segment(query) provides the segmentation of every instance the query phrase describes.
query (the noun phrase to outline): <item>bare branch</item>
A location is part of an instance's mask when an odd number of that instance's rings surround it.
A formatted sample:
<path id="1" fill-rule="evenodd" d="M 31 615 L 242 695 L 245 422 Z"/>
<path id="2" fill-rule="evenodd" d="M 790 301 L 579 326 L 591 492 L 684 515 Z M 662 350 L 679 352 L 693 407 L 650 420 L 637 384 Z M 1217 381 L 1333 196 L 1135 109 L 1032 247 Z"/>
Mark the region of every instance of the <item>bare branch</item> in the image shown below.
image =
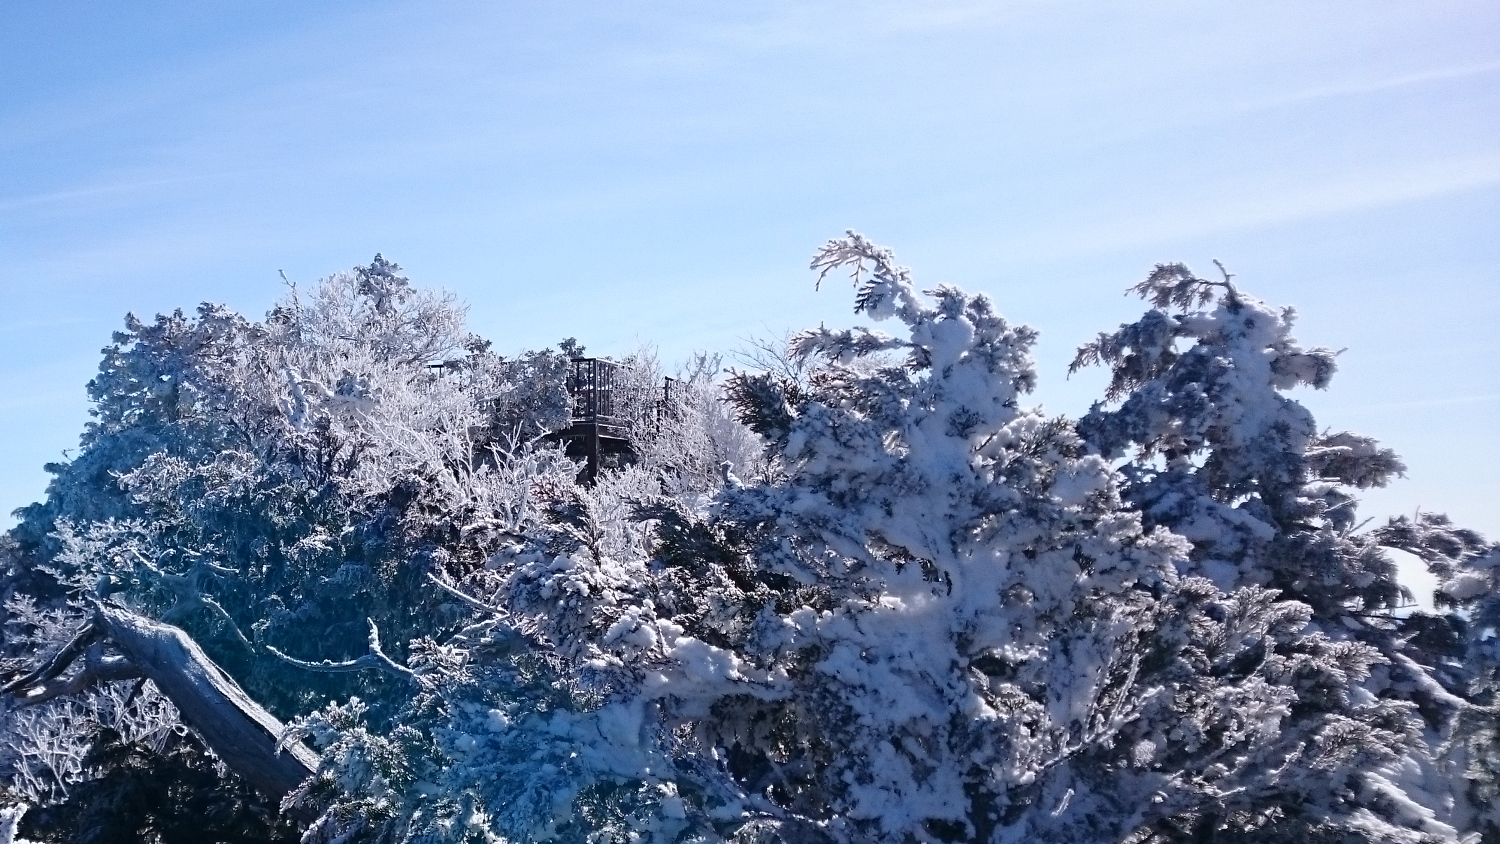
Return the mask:
<path id="1" fill-rule="evenodd" d="M 22 693 L 15 696 L 18 707 L 26 707 L 37 705 L 55 698 L 79 693 L 98 683 L 143 678 L 141 671 L 124 657 L 101 657 L 87 661 L 84 669 L 67 678 L 56 678 L 26 687 Z"/>
<path id="2" fill-rule="evenodd" d="M 46 662 L 31 672 L 0 687 L 0 694 L 13 694 L 18 690 L 30 688 L 58 677 L 95 641 L 104 633 L 93 619 L 81 627 L 72 639 Z"/>
<path id="3" fill-rule="evenodd" d="M 349 673 L 372 668 L 383 670 L 412 681 L 420 682 L 418 675 L 393 660 L 382 651 L 378 631 L 372 619 L 367 619 L 370 631 L 369 638 L 370 652 L 356 659 L 339 662 L 324 660 L 313 662 L 297 659 L 286 654 L 271 646 L 266 646 L 267 650 L 287 663 L 306 670 L 322 673 Z"/>
<path id="4" fill-rule="evenodd" d="M 501 617 L 509 617 L 508 611 L 492 606 L 472 597 L 453 586 L 445 582 L 432 573 L 427 573 L 428 580 L 449 594 L 472 608 Z"/>

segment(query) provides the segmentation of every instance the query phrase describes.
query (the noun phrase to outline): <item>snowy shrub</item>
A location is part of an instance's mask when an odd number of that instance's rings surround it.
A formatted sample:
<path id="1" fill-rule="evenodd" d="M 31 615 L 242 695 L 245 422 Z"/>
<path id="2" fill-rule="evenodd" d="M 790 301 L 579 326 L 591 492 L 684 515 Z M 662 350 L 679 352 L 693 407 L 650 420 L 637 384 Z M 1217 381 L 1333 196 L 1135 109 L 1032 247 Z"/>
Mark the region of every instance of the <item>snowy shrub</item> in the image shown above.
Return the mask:
<path id="1" fill-rule="evenodd" d="M 1293 339 L 1291 315 L 1175 264 L 1160 267 L 1136 289 L 1152 306 L 1142 318 L 1083 347 L 1074 364 L 1109 367 L 1107 398 L 1081 420 L 1048 417 L 1024 404 L 1036 384 L 1031 329 L 1007 323 L 988 299 L 945 286 L 921 293 L 890 252 L 853 233 L 820 249 L 812 268 L 853 276 L 856 312 L 890 329 L 809 330 L 720 381 L 721 360 L 702 355 L 666 385 L 649 350 L 620 360 L 618 412 L 630 422 L 634 462 L 580 485 L 577 465 L 544 438 L 568 422 L 567 370 L 578 344 L 503 359 L 467 332 L 453 300 L 416 289 L 385 259 L 290 295 L 260 324 L 205 304 L 196 315 L 127 321 L 90 388 L 97 410 L 76 460 L 56 466 L 47 501 L 28 508 L 4 547 L 3 824 L 54 840 L 80 829 L 58 812 L 84 793 L 117 795 L 86 815 L 170 840 L 181 831 L 157 808 L 131 815 L 125 803 L 159 806 L 167 793 L 213 816 L 222 840 L 430 842 L 1099 842 L 1500 840 L 1500 733 L 1494 728 L 1500 665 L 1496 546 L 1433 515 L 1359 532 L 1355 495 L 1404 471 L 1396 455 L 1356 433 L 1320 431 L 1287 389 L 1330 384 L 1336 356 Z M 1386 547 L 1416 553 L 1440 579 L 1440 615 L 1409 614 Z M 241 726 L 261 757 L 214 738 Z M 251 798 L 251 784 L 282 811 L 278 820 Z"/>

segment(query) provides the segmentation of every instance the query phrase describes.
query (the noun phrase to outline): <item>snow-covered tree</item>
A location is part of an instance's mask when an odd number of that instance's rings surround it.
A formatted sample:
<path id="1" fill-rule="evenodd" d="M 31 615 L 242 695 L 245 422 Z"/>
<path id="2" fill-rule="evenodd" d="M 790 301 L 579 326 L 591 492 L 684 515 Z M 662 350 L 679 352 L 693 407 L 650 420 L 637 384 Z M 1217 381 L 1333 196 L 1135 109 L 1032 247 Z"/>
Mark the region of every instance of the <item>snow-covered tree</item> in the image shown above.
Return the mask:
<path id="1" fill-rule="evenodd" d="M 1467 783 L 1494 783 L 1494 748 L 1480 753 L 1479 725 L 1494 716 L 1484 682 L 1466 678 L 1484 660 L 1486 622 L 1474 630 L 1472 651 L 1423 644 L 1467 627 L 1462 614 L 1397 616 L 1392 611 L 1410 602 L 1386 546 L 1415 552 L 1462 598 L 1439 594 L 1451 608 L 1481 596 L 1487 546 L 1473 533 L 1452 531 L 1440 517 L 1357 533 L 1357 490 L 1385 484 L 1406 469 L 1397 456 L 1368 438 L 1347 432 L 1319 432 L 1309 411 L 1284 393 L 1297 386 L 1325 389 L 1336 371 L 1335 352 L 1300 347 L 1292 336 L 1293 310 L 1272 308 L 1240 291 L 1220 265 L 1221 279 L 1202 280 L 1181 264 L 1160 265 L 1134 290 L 1154 306 L 1140 320 L 1083 347 L 1073 365 L 1103 364 L 1111 368 L 1110 405 L 1097 404 L 1078 426 L 1092 447 L 1110 459 L 1130 457 L 1122 467 L 1125 497 L 1149 524 L 1170 529 L 1194 543 L 1179 572 L 1206 576 L 1224 590 L 1246 585 L 1266 587 L 1308 606 L 1311 629 L 1336 641 L 1378 652 L 1358 695 L 1373 696 L 1388 710 L 1405 706 L 1406 748 L 1361 779 L 1390 806 L 1465 830 L 1479 830 L 1481 815 L 1496 832 L 1486 786 Z"/>
<path id="2" fill-rule="evenodd" d="M 1440 581 L 1435 597 L 1442 614 L 1412 613 L 1398 629 L 1410 669 L 1398 678 L 1401 693 L 1415 696 L 1425 716 L 1447 729 L 1437 730 L 1437 765 L 1451 779 L 1456 816 L 1464 826 L 1482 832 L 1484 842 L 1500 841 L 1500 638 L 1500 548 L 1472 531 L 1456 527 L 1443 515 L 1420 513 L 1413 519 L 1399 516 L 1372 533 L 1383 546 L 1404 550 L 1421 558 Z"/>
<path id="3" fill-rule="evenodd" d="M 462 567 L 483 559 L 500 534 L 524 520 L 534 478 L 568 480 L 576 469 L 557 452 L 495 436 L 514 419 L 498 419 L 496 384 L 511 388 L 504 409 L 518 419 L 553 420 L 562 380 L 541 387 L 549 372 L 506 380 L 504 364 L 462 330 L 462 311 L 449 299 L 415 290 L 378 256 L 371 266 L 327 279 L 309 295 L 291 294 L 260 324 L 206 305 L 194 320 L 178 313 L 150 324 L 129 317 L 89 389 L 96 411 L 77 460 L 56 466 L 47 502 L 27 509 L 6 557 L 11 700 L 24 706 L 6 724 L 17 729 L 64 689 L 83 695 L 111 695 L 116 678 L 151 677 L 147 693 L 162 684 L 151 672 L 226 668 L 244 691 L 226 677 L 213 706 L 187 721 L 203 733 L 209 719 L 275 726 L 263 739 L 267 759 L 237 772 L 250 777 L 272 757 L 281 718 L 357 693 L 388 706 L 406 696 L 410 672 L 338 672 L 344 664 L 367 656 L 372 622 L 400 657 L 409 641 L 444 623 L 438 592 L 425 581 L 436 558 Z M 178 639 L 204 650 L 131 652 L 122 638 L 137 634 Z M 88 722 L 70 726 L 76 757 L 88 748 Z M 291 769 L 285 791 L 306 775 L 309 755 Z M 52 651 L 39 673 L 27 670 Z"/>
<path id="4" fill-rule="evenodd" d="M 578 345 L 502 359 L 466 330 L 453 300 L 417 290 L 385 259 L 289 295 L 259 324 L 214 307 L 126 325 L 90 388 L 97 410 L 77 459 L 57 466 L 47 502 L 29 508 L 5 547 L 4 736 L 0 825 L 21 817 L 26 835 L 83 840 L 80 817 L 168 840 L 184 833 L 156 808 L 130 815 L 124 803 L 157 806 L 171 792 L 217 818 L 223 840 L 444 842 L 543 841 L 931 842 L 1454 841 L 1469 833 L 1496 838 L 1496 549 L 1434 516 L 1359 533 L 1355 494 L 1403 470 L 1393 454 L 1352 433 L 1321 433 L 1286 389 L 1328 385 L 1335 356 L 1291 339 L 1291 315 L 1171 264 L 1137 287 L 1154 309 L 1082 349 L 1077 363 L 1111 368 L 1108 399 L 1080 421 L 1048 417 L 1023 403 L 1036 384 L 1031 329 L 1007 323 L 987 298 L 944 287 L 921 293 L 890 252 L 853 233 L 820 249 L 813 269 L 852 273 L 857 313 L 893 328 L 806 331 L 785 355 L 719 383 L 720 360 L 705 355 L 665 389 L 650 353 L 622 360 L 623 413 L 634 422 L 636 462 L 579 485 L 576 465 L 538 438 L 568 422 L 565 374 Z M 1387 547 L 1420 555 L 1440 577 L 1444 615 L 1393 614 L 1404 598 Z M 21 808 L 87 798 L 93 814 Z"/>

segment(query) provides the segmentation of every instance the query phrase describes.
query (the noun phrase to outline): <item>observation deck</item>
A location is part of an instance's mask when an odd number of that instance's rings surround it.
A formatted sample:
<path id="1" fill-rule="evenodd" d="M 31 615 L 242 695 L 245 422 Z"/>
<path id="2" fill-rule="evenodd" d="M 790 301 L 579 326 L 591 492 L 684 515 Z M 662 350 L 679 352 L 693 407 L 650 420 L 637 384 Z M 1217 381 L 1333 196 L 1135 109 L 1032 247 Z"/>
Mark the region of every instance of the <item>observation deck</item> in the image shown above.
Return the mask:
<path id="1" fill-rule="evenodd" d="M 598 358 L 573 358 L 567 386 L 572 400 L 572 409 L 569 427 L 553 434 L 553 438 L 563 443 L 567 456 L 585 460 L 586 465 L 581 479 L 591 484 L 602 468 L 611 468 L 633 461 L 636 455 L 630 443 L 631 420 L 623 414 L 626 410 L 622 388 L 617 384 L 620 365 L 612 361 Z"/>

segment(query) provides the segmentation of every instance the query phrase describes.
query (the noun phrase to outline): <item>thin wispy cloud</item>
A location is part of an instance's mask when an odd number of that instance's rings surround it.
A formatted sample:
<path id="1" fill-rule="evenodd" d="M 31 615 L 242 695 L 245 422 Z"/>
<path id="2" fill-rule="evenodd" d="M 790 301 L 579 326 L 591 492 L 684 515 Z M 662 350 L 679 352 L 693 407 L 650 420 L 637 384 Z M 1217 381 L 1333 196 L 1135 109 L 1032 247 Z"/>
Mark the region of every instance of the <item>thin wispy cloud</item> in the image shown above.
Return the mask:
<path id="1" fill-rule="evenodd" d="M 106 240 L 91 240 L 86 245 L 64 244 L 56 249 L 42 250 L 26 259 L 10 263 L 6 270 L 17 277 L 38 280 L 50 286 L 63 285 L 82 287 L 110 277 L 134 277 L 140 274 L 195 266 L 218 255 L 241 252 L 262 239 L 261 233 L 242 229 L 234 230 L 211 225 L 191 224 L 179 220 L 157 225 L 145 231 L 128 232 Z"/>
<path id="2" fill-rule="evenodd" d="M 1225 184 L 1216 191 L 1220 198 L 1209 201 L 1162 203 L 1151 209 L 1119 209 L 1116 220 L 1046 237 L 1029 236 L 1016 239 L 1033 250 L 1045 242 L 1048 252 L 1108 252 L 1135 247 L 1178 242 L 1214 235 L 1362 212 L 1460 193 L 1500 186 L 1500 153 L 1459 159 L 1432 161 L 1369 172 L 1356 172 L 1310 184 Z"/>
<path id="3" fill-rule="evenodd" d="M 1351 100 L 1413 89 L 1431 88 L 1500 73 L 1500 58 L 1370 79 L 1345 81 L 1310 86 L 1289 92 L 1281 91 L 1245 96 L 1237 101 L 1232 98 L 1222 104 L 1203 100 L 1198 108 L 1175 111 L 1169 121 L 1148 121 L 1122 126 L 1094 137 L 1088 146 L 1101 151 L 1148 139 L 1179 135 L 1187 130 L 1224 126 L 1226 131 L 1237 131 L 1229 128 L 1257 115 L 1284 110 L 1309 109 L 1340 100 Z"/>
<path id="4" fill-rule="evenodd" d="M 15 214 L 34 211 L 39 208 L 60 205 L 90 205 L 95 200 L 114 198 L 129 198 L 157 192 L 161 189 L 202 182 L 248 175 L 251 171 L 244 170 L 235 172 L 201 173 L 159 177 L 123 182 L 117 182 L 68 190 L 57 191 L 0 199 L 0 215 Z"/>
<path id="5" fill-rule="evenodd" d="M 1436 408 L 1490 403 L 1500 401 L 1500 392 L 1474 395 L 1426 399 L 1422 400 L 1389 402 L 1354 405 L 1332 405 L 1328 409 L 1333 412 L 1346 412 L 1385 411 Z"/>
<path id="6" fill-rule="evenodd" d="M 55 316 L 16 320 L 0 322 L 0 334 L 19 333 L 87 324 L 96 321 L 88 317 L 62 314 Z"/>
<path id="7" fill-rule="evenodd" d="M 731 24 L 716 23 L 697 27 L 694 35 L 704 43 L 757 52 L 807 46 L 835 52 L 866 48 L 871 41 L 918 34 L 991 27 L 1045 8 L 1057 13 L 1057 4 L 1034 2 L 995 2 L 967 0 L 915 4 L 904 2 L 880 2 L 852 5 L 821 3 L 789 3 L 766 11 L 762 8 L 756 17 Z"/>
<path id="8" fill-rule="evenodd" d="M 1230 112 L 1246 112 L 1264 110 L 1340 98 L 1361 96 L 1444 82 L 1462 80 L 1500 72 L 1500 60 L 1447 67 L 1380 79 L 1319 86 L 1260 100 L 1246 102 L 1230 108 Z"/>

